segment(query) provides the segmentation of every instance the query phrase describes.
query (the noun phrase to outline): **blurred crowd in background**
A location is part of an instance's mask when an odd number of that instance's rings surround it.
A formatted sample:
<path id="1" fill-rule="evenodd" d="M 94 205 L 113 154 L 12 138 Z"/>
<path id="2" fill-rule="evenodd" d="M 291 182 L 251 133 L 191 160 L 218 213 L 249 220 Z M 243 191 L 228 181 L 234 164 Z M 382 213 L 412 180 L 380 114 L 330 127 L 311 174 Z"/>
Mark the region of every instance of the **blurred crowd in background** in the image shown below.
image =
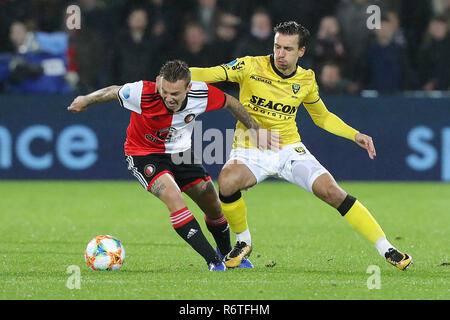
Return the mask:
<path id="1" fill-rule="evenodd" d="M 273 27 L 281 21 L 295 20 L 309 29 L 312 36 L 305 55 L 299 62 L 302 67 L 314 69 L 321 93 L 338 94 L 358 94 L 364 90 L 375 90 L 381 93 L 390 94 L 408 90 L 445 91 L 450 90 L 450 0 L 179 0 L 0 0 L 0 92 L 74 92 L 85 93 L 112 84 L 121 84 L 145 79 L 154 80 L 163 62 L 175 58 L 184 60 L 191 66 L 207 67 L 229 62 L 238 57 L 250 55 L 267 55 L 273 52 Z M 368 6 L 376 4 L 381 8 L 380 29 L 371 30 L 367 26 Z M 68 18 L 67 7 L 74 4 L 80 8 L 81 24 L 79 29 L 69 30 L 66 23 Z"/>

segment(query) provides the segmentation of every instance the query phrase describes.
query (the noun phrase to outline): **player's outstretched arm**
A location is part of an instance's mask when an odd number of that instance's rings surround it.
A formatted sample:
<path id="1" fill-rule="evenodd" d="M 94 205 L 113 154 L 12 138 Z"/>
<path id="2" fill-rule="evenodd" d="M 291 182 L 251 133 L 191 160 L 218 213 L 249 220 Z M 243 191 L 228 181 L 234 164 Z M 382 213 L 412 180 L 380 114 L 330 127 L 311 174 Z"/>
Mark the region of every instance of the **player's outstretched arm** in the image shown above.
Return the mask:
<path id="1" fill-rule="evenodd" d="M 224 81 L 228 81 L 228 77 L 226 72 L 224 68 L 221 66 L 215 66 L 213 67 L 204 68 L 192 67 L 190 68 L 192 81 L 193 80 L 198 81 L 202 81 L 208 83 L 214 83 Z"/>
<path id="2" fill-rule="evenodd" d="M 368 151 L 369 158 L 373 160 L 376 155 L 376 152 L 372 138 L 369 136 L 361 133 L 357 133 L 355 136 L 355 141 L 358 145 Z"/>
<path id="3" fill-rule="evenodd" d="M 85 111 L 89 105 L 97 103 L 103 103 L 111 101 L 116 100 L 118 91 L 122 87 L 120 86 L 113 85 L 93 92 L 87 95 L 81 96 L 76 97 L 71 104 L 66 110 L 76 113 Z"/>
<path id="4" fill-rule="evenodd" d="M 366 150 L 367 150 L 369 157 L 373 160 L 376 155 L 376 153 L 372 138 L 369 136 L 361 133 L 348 125 L 337 116 L 329 111 L 321 100 L 319 100 L 312 104 L 304 104 L 308 112 L 316 125 L 329 132 L 342 137 L 349 139 L 353 141 Z"/>
<path id="5" fill-rule="evenodd" d="M 280 149 L 280 144 L 282 141 L 279 135 L 275 132 L 260 128 L 258 124 L 251 117 L 245 109 L 245 107 L 235 98 L 228 94 L 225 94 L 227 100 L 225 106 L 234 116 L 238 120 L 248 129 L 250 130 L 256 142 L 257 147 L 260 149 L 270 149 L 275 151 Z"/>

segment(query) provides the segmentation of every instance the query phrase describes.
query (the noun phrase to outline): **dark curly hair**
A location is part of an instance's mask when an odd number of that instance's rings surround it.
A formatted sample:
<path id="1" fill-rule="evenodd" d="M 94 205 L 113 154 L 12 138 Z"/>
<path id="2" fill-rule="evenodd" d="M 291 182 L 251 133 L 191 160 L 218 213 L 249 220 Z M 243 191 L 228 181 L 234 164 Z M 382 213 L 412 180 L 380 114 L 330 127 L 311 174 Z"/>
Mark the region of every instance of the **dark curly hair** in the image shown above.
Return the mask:
<path id="1" fill-rule="evenodd" d="M 284 22 L 280 23 L 273 28 L 274 32 L 277 33 L 285 35 L 298 35 L 299 37 L 299 48 L 306 47 L 309 45 L 310 37 L 310 33 L 307 28 L 306 28 L 300 24 L 294 21 L 286 21 L 288 22 Z"/>

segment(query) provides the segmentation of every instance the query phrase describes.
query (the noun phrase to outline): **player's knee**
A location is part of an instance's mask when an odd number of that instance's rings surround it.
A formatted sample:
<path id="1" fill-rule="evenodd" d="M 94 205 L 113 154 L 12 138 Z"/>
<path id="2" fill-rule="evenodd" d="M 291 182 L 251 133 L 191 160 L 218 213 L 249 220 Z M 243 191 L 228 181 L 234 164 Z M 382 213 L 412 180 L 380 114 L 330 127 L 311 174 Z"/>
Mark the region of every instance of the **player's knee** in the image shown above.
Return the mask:
<path id="1" fill-rule="evenodd" d="M 185 201 L 179 189 L 168 187 L 160 191 L 159 192 L 157 196 L 162 201 L 170 208 L 181 206 L 185 206 Z M 155 194 L 155 191 L 151 193 Z"/>
<path id="2" fill-rule="evenodd" d="M 327 188 L 324 195 L 325 199 L 325 201 L 331 205 L 336 208 L 343 202 L 346 196 L 346 194 L 338 185 L 334 184 Z"/>
<path id="3" fill-rule="evenodd" d="M 219 175 L 218 181 L 219 187 L 219 191 L 222 196 L 230 196 L 240 190 L 238 186 L 239 184 L 238 178 L 234 173 L 229 170 L 223 170 Z"/>
<path id="4" fill-rule="evenodd" d="M 210 179 L 209 181 L 205 181 L 203 185 L 201 186 L 202 190 L 202 194 L 201 192 L 202 197 L 206 197 L 212 200 L 211 201 L 215 200 L 213 199 L 218 199 L 217 192 L 213 182 Z"/>
<path id="5" fill-rule="evenodd" d="M 222 215 L 222 211 L 218 195 L 212 182 L 208 181 L 202 194 L 202 201 L 206 203 L 205 208 L 205 213 L 208 217 L 212 217 L 213 218 L 218 217 Z"/>
<path id="6" fill-rule="evenodd" d="M 219 201 L 213 201 L 215 202 L 211 202 L 209 206 L 206 209 L 205 207 L 204 213 L 207 217 L 212 218 L 217 218 L 221 216 L 222 215 L 222 211 L 221 206 Z"/>
<path id="7" fill-rule="evenodd" d="M 316 179 L 312 186 L 312 190 L 315 195 L 322 200 L 332 206 L 336 208 L 343 202 L 347 194 L 335 181 L 331 175 L 327 174 L 323 174 Z"/>

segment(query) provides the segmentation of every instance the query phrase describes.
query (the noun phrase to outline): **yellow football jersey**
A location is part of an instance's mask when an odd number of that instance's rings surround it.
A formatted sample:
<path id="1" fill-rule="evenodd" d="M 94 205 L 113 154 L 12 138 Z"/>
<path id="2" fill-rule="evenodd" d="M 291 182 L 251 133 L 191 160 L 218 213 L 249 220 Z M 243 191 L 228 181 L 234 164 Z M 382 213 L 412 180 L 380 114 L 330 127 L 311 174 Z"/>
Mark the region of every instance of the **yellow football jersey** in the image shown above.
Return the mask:
<path id="1" fill-rule="evenodd" d="M 310 70 L 305 70 L 299 66 L 291 75 L 285 76 L 275 67 L 272 54 L 265 56 L 249 56 L 236 59 L 229 63 L 209 68 L 190 68 L 192 79 L 209 83 L 225 81 L 237 82 L 240 87 L 239 100 L 260 127 L 276 131 L 281 137 L 284 145 L 295 143 L 301 141 L 295 119 L 299 107 L 303 103 L 316 124 L 322 127 L 328 123 L 328 128 L 331 123 L 335 124 L 337 120 L 344 123 L 328 111 L 320 98 L 314 72 Z M 244 133 L 246 129 L 242 123 L 238 121 L 236 127 L 234 148 L 245 148 L 254 147 Z M 349 132 L 347 127 L 343 136 L 353 140 L 357 130 Z M 331 122 L 329 115 L 334 116 Z"/>

